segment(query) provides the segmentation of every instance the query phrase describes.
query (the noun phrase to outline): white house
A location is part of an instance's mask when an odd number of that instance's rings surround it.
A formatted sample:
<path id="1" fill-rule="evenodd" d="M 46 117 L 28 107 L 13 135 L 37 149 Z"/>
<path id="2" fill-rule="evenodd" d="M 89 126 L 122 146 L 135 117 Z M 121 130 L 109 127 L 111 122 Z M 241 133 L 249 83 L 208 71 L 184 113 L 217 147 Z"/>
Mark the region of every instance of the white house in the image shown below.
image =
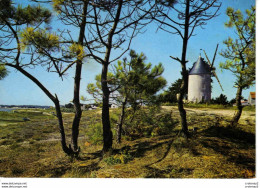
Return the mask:
<path id="1" fill-rule="evenodd" d="M 244 99 L 244 101 L 242 98 L 241 103 L 241 105 L 244 106 L 248 106 L 249 104 L 248 100 Z"/>
<path id="2" fill-rule="evenodd" d="M 248 100 L 249 105 L 256 105 L 256 92 L 250 92 Z"/>
<path id="3" fill-rule="evenodd" d="M 117 108 L 119 107 L 115 104 L 111 104 L 111 108 Z"/>

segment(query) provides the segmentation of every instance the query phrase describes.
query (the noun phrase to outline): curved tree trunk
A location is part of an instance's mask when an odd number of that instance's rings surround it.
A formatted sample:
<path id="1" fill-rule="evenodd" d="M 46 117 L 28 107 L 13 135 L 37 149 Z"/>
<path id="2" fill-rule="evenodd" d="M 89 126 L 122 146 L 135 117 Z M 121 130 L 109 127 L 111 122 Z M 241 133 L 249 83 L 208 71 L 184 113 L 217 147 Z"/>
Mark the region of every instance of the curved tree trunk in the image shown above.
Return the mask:
<path id="1" fill-rule="evenodd" d="M 242 113 L 243 107 L 241 103 L 242 95 L 242 87 L 239 86 L 237 89 L 236 98 L 236 105 L 237 109 L 236 113 L 233 118 L 232 121 L 231 126 L 235 126 L 237 125 Z"/>
<path id="2" fill-rule="evenodd" d="M 74 155 L 75 153 L 71 148 L 67 146 L 66 142 L 66 138 L 64 128 L 62 114 L 60 108 L 60 106 L 59 101 L 57 96 L 53 96 L 46 87 L 43 86 L 39 80 L 38 80 L 33 76 L 18 65 L 8 64 L 5 65 L 15 68 L 17 70 L 32 81 L 47 95 L 54 104 L 55 105 L 56 113 L 58 120 L 59 124 L 58 124 L 61 137 L 61 142 L 62 148 L 65 153 L 69 155 Z"/>
<path id="3" fill-rule="evenodd" d="M 120 120 L 118 124 L 117 131 L 117 143 L 121 143 L 122 128 L 123 123 L 125 115 L 125 109 L 127 101 L 127 97 L 126 96 L 122 104 L 122 108 L 121 113 Z"/>
<path id="4" fill-rule="evenodd" d="M 61 136 L 61 142 L 62 148 L 65 153 L 69 155 L 74 154 L 74 153 L 70 147 L 67 147 L 66 140 L 66 138 L 64 128 L 62 114 L 60 108 L 59 100 L 58 99 L 56 95 L 56 99 L 54 101 L 56 112 L 57 117 L 58 119 L 59 125 L 59 129 Z"/>
<path id="5" fill-rule="evenodd" d="M 77 56 L 77 62 L 76 67 L 74 81 L 74 96 L 73 100 L 75 112 L 75 114 L 72 126 L 72 136 L 71 140 L 72 146 L 72 150 L 77 153 L 79 153 L 80 149 L 78 146 L 78 143 L 79 127 L 82 114 L 81 106 L 80 101 L 80 86 L 82 67 L 82 57 Z M 86 1 L 84 1 L 83 11 L 82 15 L 83 15 L 82 21 L 80 25 L 80 31 L 78 40 L 78 44 L 82 46 L 85 34 L 86 21 L 87 9 L 88 2 Z M 82 52 L 77 52 L 80 53 Z"/>
<path id="6" fill-rule="evenodd" d="M 72 137 L 71 141 L 73 149 L 72 147 L 71 149 L 71 145 L 67 146 L 66 142 L 66 138 L 64 128 L 62 115 L 58 98 L 56 95 L 54 96 L 50 93 L 48 89 L 42 85 L 42 83 L 29 73 L 19 66 L 19 62 L 15 65 L 11 64 L 5 64 L 16 69 L 24 75 L 35 83 L 53 102 L 55 105 L 56 112 L 59 124 L 59 129 L 61 136 L 61 142 L 62 148 L 65 153 L 69 155 L 78 155 L 79 152 L 78 143 L 79 125 L 81 117 L 82 111 L 81 113 L 80 98 L 79 94 L 80 84 L 81 75 L 82 63 L 82 59 L 78 57 L 75 74 L 74 83 L 74 98 L 73 100 L 76 112 L 72 126 Z M 86 21 L 87 7 L 88 2 L 84 0 L 83 14 L 83 18 L 80 27 L 80 32 L 78 42 L 79 45 L 83 45 L 84 36 L 85 32 Z"/>
<path id="7" fill-rule="evenodd" d="M 243 87 L 242 82 L 243 84 L 243 76 L 241 72 L 240 75 L 238 82 L 238 86 L 236 96 L 236 103 L 237 111 L 232 120 L 231 126 L 235 126 L 237 125 L 240 118 L 242 114 L 243 107 L 241 103 Z M 241 71 L 244 71 L 246 63 L 245 62 L 244 58 L 242 54 L 242 52 L 240 52 L 240 55 L 239 53 L 241 60 L 242 64 Z"/>

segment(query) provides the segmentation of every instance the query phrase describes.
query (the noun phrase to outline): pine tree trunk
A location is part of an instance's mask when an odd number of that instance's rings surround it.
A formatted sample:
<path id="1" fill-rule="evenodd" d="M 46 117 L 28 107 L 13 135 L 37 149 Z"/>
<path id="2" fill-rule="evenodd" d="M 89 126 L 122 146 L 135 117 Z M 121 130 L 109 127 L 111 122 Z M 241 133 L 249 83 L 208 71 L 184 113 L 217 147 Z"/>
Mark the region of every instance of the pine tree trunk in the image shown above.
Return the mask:
<path id="1" fill-rule="evenodd" d="M 81 118 L 82 114 L 82 110 L 81 109 L 79 92 L 80 88 L 80 83 L 81 75 L 82 63 L 83 62 L 79 61 L 76 66 L 75 76 L 74 81 L 74 97 L 73 102 L 74 104 L 75 114 L 72 126 L 72 135 L 71 140 L 72 148 L 74 152 L 79 152 L 78 142 L 79 128 Z"/>
<path id="2" fill-rule="evenodd" d="M 127 97 L 126 96 L 122 104 L 122 107 L 120 119 L 117 129 L 117 143 L 121 143 L 122 128 L 123 123 L 125 114 L 125 109 L 127 101 Z"/>
<path id="3" fill-rule="evenodd" d="M 71 137 L 72 150 L 77 153 L 79 153 L 80 149 L 78 146 L 78 143 L 79 127 L 82 114 L 81 106 L 80 101 L 80 86 L 82 67 L 82 57 L 78 56 L 80 55 L 78 54 L 82 52 L 78 52 L 77 62 L 76 67 L 74 81 L 74 96 L 73 100 L 75 112 L 75 114 L 72 126 L 72 139 Z M 83 39 L 84 41 L 86 22 L 87 8 L 88 2 L 86 1 L 84 1 L 83 13 L 82 14 L 83 16 L 82 21 L 80 25 L 80 31 L 79 35 L 78 42 L 79 45 L 83 45 Z"/>
<path id="4" fill-rule="evenodd" d="M 110 94 L 107 82 L 107 76 L 108 66 L 107 64 L 103 64 L 102 74 L 101 74 L 103 97 L 102 115 L 103 133 L 103 151 L 105 152 L 109 151 L 112 147 L 112 133 L 110 124 L 109 105 L 109 96 Z"/>
<path id="5" fill-rule="evenodd" d="M 189 137 L 188 127 L 187 123 L 186 114 L 186 110 L 184 108 L 183 103 L 183 99 L 187 89 L 187 83 L 188 81 L 184 78 L 186 77 L 188 77 L 184 75 L 186 74 L 183 75 L 184 79 L 182 85 L 181 84 L 180 94 L 177 100 L 178 100 L 178 108 L 180 115 L 181 119 L 182 133 L 187 137 Z"/>
<path id="6" fill-rule="evenodd" d="M 61 142 L 62 148 L 65 153 L 69 155 L 73 154 L 73 152 L 71 148 L 67 147 L 66 140 L 66 138 L 64 128 L 62 114 L 60 108 L 60 106 L 58 98 L 56 96 L 56 100 L 54 102 L 56 111 L 56 115 L 58 119 L 59 125 L 59 129 L 61 137 Z"/>
<path id="7" fill-rule="evenodd" d="M 236 98 L 236 105 L 237 109 L 236 113 L 233 118 L 232 121 L 231 126 L 235 126 L 237 125 L 242 113 L 243 107 L 241 103 L 242 95 L 242 87 L 239 86 L 237 89 Z"/>
<path id="8" fill-rule="evenodd" d="M 181 119 L 182 131 L 186 137 L 189 137 L 189 135 L 186 117 L 186 112 L 183 106 L 183 102 L 184 96 L 187 90 L 188 86 L 188 72 L 186 69 L 186 55 L 188 42 L 189 26 L 189 16 L 190 0 L 187 0 L 186 2 L 185 21 L 185 28 L 183 42 L 182 56 L 181 60 L 182 72 L 181 71 L 182 77 L 182 84 L 180 90 L 180 94 L 178 100 L 178 108 L 180 113 Z"/>
<path id="9" fill-rule="evenodd" d="M 114 19 L 114 23 L 110 31 L 109 30 L 108 38 L 106 46 L 106 51 L 105 55 L 104 60 L 102 63 L 101 83 L 101 84 L 103 95 L 102 117 L 103 131 L 103 152 L 106 152 L 113 148 L 112 147 L 113 137 L 110 124 L 109 107 L 109 98 L 110 92 L 108 87 L 107 78 L 108 69 L 110 56 L 112 47 L 112 43 L 113 37 L 119 21 L 120 20 L 120 16 L 123 4 L 123 0 L 119 0 L 118 3 L 118 7 L 116 11 L 116 15 Z"/>

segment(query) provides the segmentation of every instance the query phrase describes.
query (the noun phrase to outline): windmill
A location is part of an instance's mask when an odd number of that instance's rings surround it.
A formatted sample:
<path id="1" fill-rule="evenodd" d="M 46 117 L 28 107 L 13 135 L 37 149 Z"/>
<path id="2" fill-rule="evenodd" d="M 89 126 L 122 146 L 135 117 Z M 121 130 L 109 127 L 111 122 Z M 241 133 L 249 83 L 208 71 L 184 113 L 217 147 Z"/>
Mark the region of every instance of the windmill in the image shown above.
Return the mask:
<path id="1" fill-rule="evenodd" d="M 215 67 L 213 67 L 218 47 L 218 43 L 217 45 L 213 59 L 211 63 L 205 51 L 206 50 L 203 50 L 207 60 L 207 63 L 200 55 L 198 59 L 195 63 L 194 63 L 192 68 L 190 69 L 189 73 L 188 94 L 188 101 L 195 102 L 209 102 L 211 99 L 211 76 L 214 76 L 217 80 L 223 92 L 223 88 L 221 84 L 215 71 Z"/>

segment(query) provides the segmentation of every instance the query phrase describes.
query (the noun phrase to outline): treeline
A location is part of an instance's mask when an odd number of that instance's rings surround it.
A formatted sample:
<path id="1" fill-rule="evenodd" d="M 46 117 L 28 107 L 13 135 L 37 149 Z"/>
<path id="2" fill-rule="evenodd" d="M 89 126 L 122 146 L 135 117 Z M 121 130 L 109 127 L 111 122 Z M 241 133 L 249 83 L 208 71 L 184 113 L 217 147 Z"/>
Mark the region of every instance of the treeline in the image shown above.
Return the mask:
<path id="1" fill-rule="evenodd" d="M 158 103 L 167 104 L 177 104 L 178 100 L 177 101 L 177 97 L 180 91 L 181 83 L 182 85 L 182 81 L 181 79 L 177 79 L 174 83 L 164 91 L 161 94 L 157 95 L 157 99 L 156 99 Z M 230 105 L 234 105 L 236 103 L 236 99 L 234 98 L 230 100 L 228 100 L 226 95 L 222 94 L 218 95 L 220 96 L 211 99 L 209 103 L 212 104 Z M 185 92 L 186 98 L 187 98 L 188 92 L 187 91 Z M 204 103 L 203 101 L 200 103 Z M 185 101 L 188 102 L 187 100 Z"/>

